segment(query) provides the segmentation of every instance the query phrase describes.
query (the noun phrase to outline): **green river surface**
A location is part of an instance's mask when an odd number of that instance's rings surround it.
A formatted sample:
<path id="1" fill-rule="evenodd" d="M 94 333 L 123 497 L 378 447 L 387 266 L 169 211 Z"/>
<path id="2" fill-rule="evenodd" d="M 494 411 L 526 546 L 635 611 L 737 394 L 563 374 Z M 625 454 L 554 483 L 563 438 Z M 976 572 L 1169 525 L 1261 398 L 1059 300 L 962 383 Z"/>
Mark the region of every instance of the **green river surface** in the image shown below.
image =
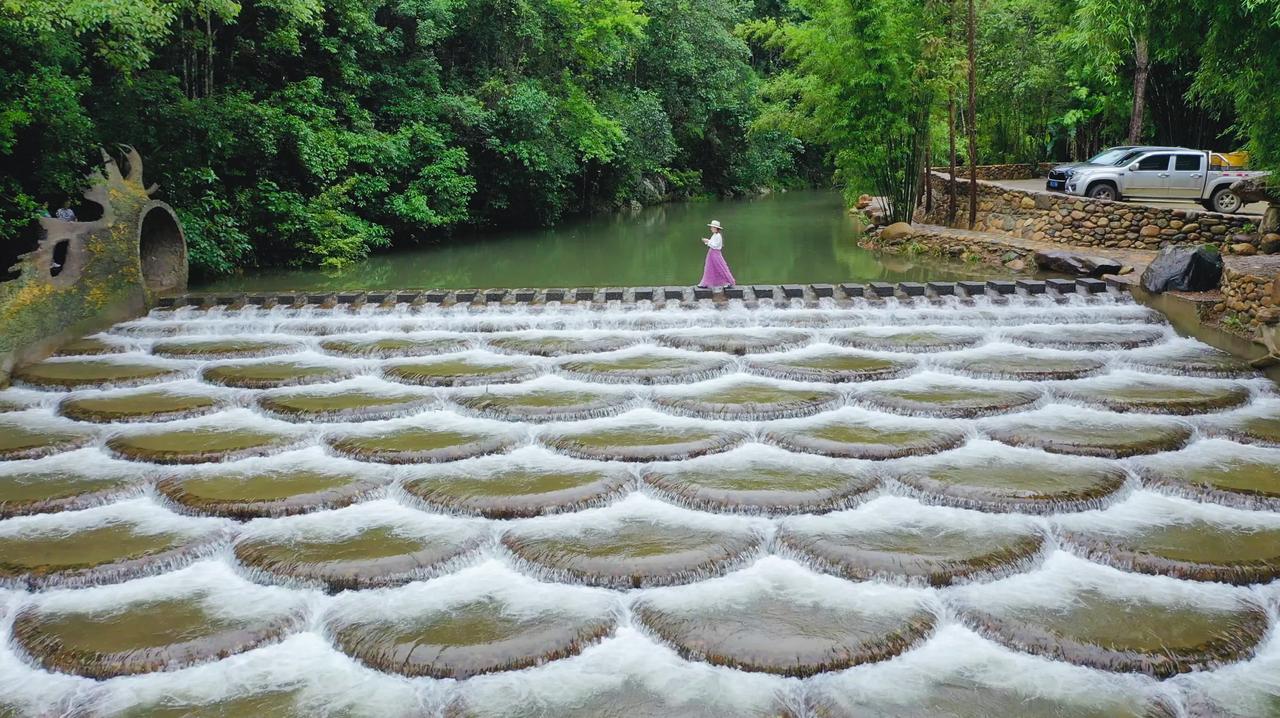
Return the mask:
<path id="1" fill-rule="evenodd" d="M 837 192 L 809 190 L 778 193 L 752 200 L 715 200 L 665 204 L 631 212 L 568 219 L 553 228 L 513 230 L 458 236 L 447 243 L 394 249 L 335 272 L 316 269 L 270 270 L 220 278 L 192 287 L 201 291 L 316 291 L 430 288 L 662 286 L 695 284 L 701 276 L 706 249 L 699 239 L 708 236 L 707 223 L 716 218 L 725 226 L 725 256 L 739 284 L 941 281 L 1009 275 L 1005 269 L 918 257 L 885 255 L 858 247 L 858 229 Z"/>

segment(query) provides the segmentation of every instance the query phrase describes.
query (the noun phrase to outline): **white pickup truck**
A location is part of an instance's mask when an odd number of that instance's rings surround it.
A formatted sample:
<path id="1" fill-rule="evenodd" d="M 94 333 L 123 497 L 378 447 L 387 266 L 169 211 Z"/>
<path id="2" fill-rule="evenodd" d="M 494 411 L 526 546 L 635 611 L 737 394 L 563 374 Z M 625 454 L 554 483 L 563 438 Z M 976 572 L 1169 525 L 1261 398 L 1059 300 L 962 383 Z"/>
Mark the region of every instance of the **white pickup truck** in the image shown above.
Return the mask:
<path id="1" fill-rule="evenodd" d="M 1211 211 L 1226 213 L 1237 213 L 1245 203 L 1229 188 L 1237 181 L 1265 176 L 1266 172 L 1252 172 L 1213 163 L 1219 155 L 1205 151 L 1160 149 L 1133 156 L 1122 165 L 1083 165 L 1076 168 L 1066 183 L 1065 191 L 1070 194 L 1106 200 L 1137 198 L 1175 199 L 1197 201 Z"/>

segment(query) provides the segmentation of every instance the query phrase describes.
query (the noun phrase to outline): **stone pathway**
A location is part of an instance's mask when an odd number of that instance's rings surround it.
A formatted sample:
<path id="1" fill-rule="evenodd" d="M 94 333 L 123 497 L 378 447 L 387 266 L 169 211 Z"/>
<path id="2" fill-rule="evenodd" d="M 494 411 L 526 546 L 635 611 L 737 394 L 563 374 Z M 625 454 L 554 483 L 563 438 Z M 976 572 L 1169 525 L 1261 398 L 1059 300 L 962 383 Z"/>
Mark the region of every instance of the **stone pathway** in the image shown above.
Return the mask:
<path id="1" fill-rule="evenodd" d="M 1052 251 L 1062 251 L 1085 255 L 1101 257 L 1117 261 L 1124 265 L 1133 267 L 1135 271 L 1125 277 L 1137 277 L 1155 257 L 1158 252 L 1149 250 L 1093 247 L 1079 247 L 1067 244 L 1026 239 L 1009 235 L 945 227 L 940 225 L 912 224 L 913 230 L 926 234 L 941 234 L 965 241 L 989 245 L 997 245 L 1021 252 Z"/>

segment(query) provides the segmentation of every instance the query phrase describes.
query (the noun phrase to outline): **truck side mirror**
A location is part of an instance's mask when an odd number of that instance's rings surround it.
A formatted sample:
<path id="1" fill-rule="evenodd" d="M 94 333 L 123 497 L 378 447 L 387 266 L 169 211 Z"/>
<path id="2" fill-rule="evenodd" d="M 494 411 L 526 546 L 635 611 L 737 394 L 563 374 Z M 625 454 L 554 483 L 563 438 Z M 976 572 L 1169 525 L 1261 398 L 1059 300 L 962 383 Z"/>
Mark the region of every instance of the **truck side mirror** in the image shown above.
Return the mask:
<path id="1" fill-rule="evenodd" d="M 1138 162 L 1134 162 L 1127 167 L 1128 171 L 1134 172 L 1138 171 L 1140 166 Z"/>

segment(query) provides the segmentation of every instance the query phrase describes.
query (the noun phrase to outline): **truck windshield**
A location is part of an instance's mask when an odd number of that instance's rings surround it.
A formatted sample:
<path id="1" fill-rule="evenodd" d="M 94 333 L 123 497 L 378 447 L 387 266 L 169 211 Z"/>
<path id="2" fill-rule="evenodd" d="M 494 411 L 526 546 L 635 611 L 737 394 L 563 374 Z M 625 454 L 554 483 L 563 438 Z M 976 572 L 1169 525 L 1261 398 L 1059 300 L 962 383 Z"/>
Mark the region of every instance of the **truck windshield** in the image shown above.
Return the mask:
<path id="1" fill-rule="evenodd" d="M 1132 149 L 1127 148 L 1123 149 L 1110 149 L 1096 155 L 1087 161 L 1091 164 L 1097 164 L 1110 165 L 1118 162 L 1132 152 Z"/>

